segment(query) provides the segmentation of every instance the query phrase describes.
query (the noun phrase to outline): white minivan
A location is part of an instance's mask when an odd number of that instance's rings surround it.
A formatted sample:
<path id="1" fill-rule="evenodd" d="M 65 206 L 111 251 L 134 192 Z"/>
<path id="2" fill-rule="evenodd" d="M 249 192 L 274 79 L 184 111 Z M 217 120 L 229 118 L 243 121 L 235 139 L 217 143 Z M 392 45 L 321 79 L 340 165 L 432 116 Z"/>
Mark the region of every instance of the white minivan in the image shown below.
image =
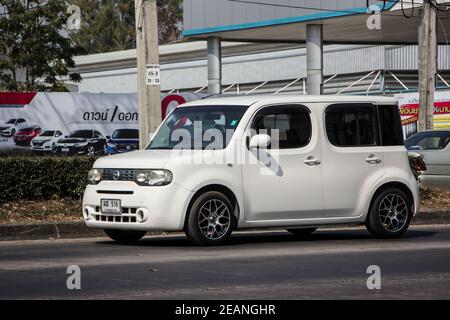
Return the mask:
<path id="1" fill-rule="evenodd" d="M 107 235 L 119 242 L 131 243 L 140 240 L 149 230 L 184 231 L 189 239 L 197 244 L 219 244 L 228 239 L 234 229 L 262 227 L 282 227 L 297 235 L 306 235 L 325 225 L 336 224 L 365 224 L 372 235 L 378 238 L 391 238 L 400 236 L 406 231 L 419 206 L 418 186 L 410 168 L 402 134 L 399 112 L 396 100 L 387 97 L 329 96 L 253 96 L 204 99 L 179 106 L 168 115 L 144 150 L 97 159 L 90 173 L 83 200 L 83 216 L 88 227 L 104 229 Z"/>

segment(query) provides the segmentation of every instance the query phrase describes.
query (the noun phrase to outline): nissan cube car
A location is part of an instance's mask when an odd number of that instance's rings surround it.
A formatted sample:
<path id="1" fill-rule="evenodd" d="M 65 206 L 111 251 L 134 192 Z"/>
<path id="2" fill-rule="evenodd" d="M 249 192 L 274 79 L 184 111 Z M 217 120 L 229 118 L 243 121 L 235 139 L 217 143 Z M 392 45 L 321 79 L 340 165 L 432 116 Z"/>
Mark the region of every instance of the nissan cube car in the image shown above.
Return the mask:
<path id="1" fill-rule="evenodd" d="M 399 111 L 396 100 L 384 97 L 330 96 L 261 96 L 205 99 L 178 106 L 168 115 L 144 150 L 100 158 L 95 163 L 88 177 L 89 184 L 85 191 L 83 201 L 83 216 L 88 227 L 104 229 L 107 235 L 119 242 L 131 243 L 140 240 L 149 230 L 184 231 L 189 239 L 197 244 L 218 244 L 227 240 L 235 229 L 262 227 L 282 227 L 299 236 L 306 235 L 325 225 L 336 224 L 365 224 L 372 235 L 378 238 L 397 238 L 406 231 L 419 206 L 418 186 L 410 167 L 401 129 Z"/>

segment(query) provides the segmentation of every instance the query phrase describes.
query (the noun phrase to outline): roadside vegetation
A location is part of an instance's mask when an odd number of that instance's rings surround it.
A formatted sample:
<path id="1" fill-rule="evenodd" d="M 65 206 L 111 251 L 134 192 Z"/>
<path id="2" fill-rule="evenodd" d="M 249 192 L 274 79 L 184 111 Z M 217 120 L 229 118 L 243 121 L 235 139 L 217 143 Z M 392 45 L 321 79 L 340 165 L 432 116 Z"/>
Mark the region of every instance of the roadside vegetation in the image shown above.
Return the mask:
<path id="1" fill-rule="evenodd" d="M 83 156 L 32 156 L 31 155 L 0 156 L 0 204 L 0 224 L 27 223 L 71 221 L 81 221 L 81 200 L 87 181 L 87 175 L 95 159 Z M 440 209 L 450 209 L 450 190 L 428 189 L 421 189 L 421 211 L 425 212 Z M 416 159 L 411 159 L 411 165 L 417 177 L 419 174 L 415 167 Z"/>

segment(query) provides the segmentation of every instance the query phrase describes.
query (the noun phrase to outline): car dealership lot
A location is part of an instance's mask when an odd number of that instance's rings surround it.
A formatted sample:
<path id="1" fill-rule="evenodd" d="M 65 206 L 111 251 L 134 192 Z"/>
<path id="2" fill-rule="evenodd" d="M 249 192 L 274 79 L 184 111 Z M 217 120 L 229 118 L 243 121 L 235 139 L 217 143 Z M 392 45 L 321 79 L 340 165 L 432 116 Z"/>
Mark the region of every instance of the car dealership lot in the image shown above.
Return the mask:
<path id="1" fill-rule="evenodd" d="M 413 226 L 403 238 L 392 240 L 375 240 L 362 228 L 322 230 L 305 239 L 298 239 L 283 231 L 237 232 L 229 244 L 217 247 L 197 247 L 190 244 L 183 236 L 151 237 L 145 238 L 136 246 L 119 245 L 105 238 L 73 240 L 0 242 L 0 299 L 44 298 L 83 299 L 88 298 L 111 299 L 253 299 L 356 298 L 446 298 L 450 297 L 450 226 Z M 67 277 L 66 270 L 69 265 L 78 265 L 81 269 L 81 290 L 68 290 L 66 286 Z M 381 269 L 381 290 L 368 290 L 366 284 L 369 275 L 365 272 L 370 265 L 378 265 Z"/>

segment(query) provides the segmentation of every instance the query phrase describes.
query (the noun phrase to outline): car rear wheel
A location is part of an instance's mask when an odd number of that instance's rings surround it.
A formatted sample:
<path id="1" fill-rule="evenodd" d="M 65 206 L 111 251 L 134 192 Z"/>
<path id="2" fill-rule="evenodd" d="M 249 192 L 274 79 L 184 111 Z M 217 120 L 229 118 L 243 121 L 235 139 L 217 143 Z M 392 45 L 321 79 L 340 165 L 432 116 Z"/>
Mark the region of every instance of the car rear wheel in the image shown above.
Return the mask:
<path id="1" fill-rule="evenodd" d="M 313 227 L 315 228 L 303 228 L 287 229 L 287 231 L 293 234 L 298 237 L 303 237 L 308 236 L 312 233 L 317 230 L 317 227 Z"/>
<path id="2" fill-rule="evenodd" d="M 366 226 L 369 232 L 376 238 L 395 238 L 404 234 L 408 228 L 412 217 L 412 201 L 402 190 L 395 188 L 389 188 L 379 193 L 374 199 L 368 214 L 366 222 Z"/>
<path id="3" fill-rule="evenodd" d="M 128 244 L 134 244 L 138 242 L 141 238 L 145 236 L 146 232 L 144 231 L 121 230 L 106 229 L 103 231 L 113 240 L 119 243 Z"/>
<path id="4" fill-rule="evenodd" d="M 229 198 L 220 192 L 216 191 L 209 191 L 199 196 L 194 202 L 189 212 L 185 229 L 186 236 L 192 242 L 199 245 L 215 245 L 223 243 L 228 240 L 236 224 L 236 219 L 234 215 L 236 205 L 231 202 Z"/>

